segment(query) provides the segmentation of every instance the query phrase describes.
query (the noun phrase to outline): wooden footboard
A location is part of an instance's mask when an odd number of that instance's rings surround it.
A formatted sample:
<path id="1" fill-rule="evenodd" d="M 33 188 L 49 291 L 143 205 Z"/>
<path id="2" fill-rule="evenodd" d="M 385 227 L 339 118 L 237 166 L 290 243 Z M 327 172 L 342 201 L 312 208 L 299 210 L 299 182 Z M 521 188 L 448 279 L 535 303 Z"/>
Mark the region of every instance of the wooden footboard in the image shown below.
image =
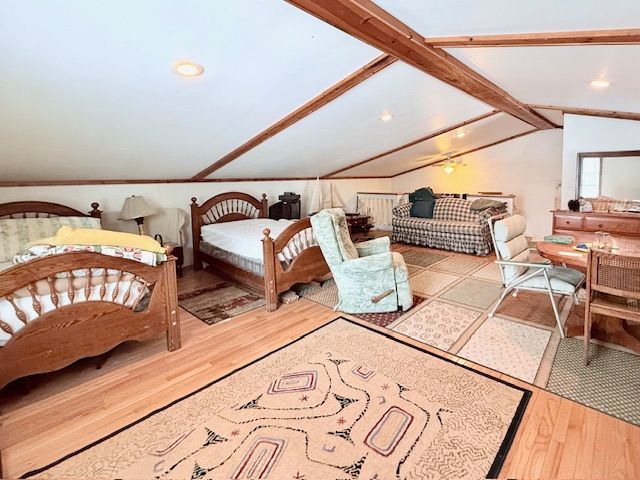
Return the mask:
<path id="1" fill-rule="evenodd" d="M 309 282 L 327 275 L 330 271 L 319 247 L 314 240 L 309 217 L 294 223 L 284 230 L 275 240 L 271 238 L 269 229 L 264 230 L 263 246 L 264 266 L 264 278 L 266 307 L 268 311 L 276 311 L 278 304 L 278 294 L 290 289 L 295 284 Z"/>
<path id="2" fill-rule="evenodd" d="M 73 252 L 41 258 L 9 268 L 0 274 L 0 298 L 6 299 L 14 309 L 16 318 L 25 325 L 15 331 L 5 322 L 0 320 L 0 328 L 12 336 L 0 349 L 0 388 L 15 379 L 28 375 L 56 370 L 84 357 L 99 355 L 127 340 L 145 340 L 162 332 L 166 333 L 168 351 L 176 350 L 181 346 L 177 299 L 177 289 L 174 256 L 159 266 L 153 267 L 135 261 L 88 252 Z M 73 290 L 73 278 L 79 278 L 78 269 L 94 280 L 94 284 L 88 282 L 81 293 Z M 129 301 L 133 280 L 151 293 L 135 302 Z M 15 293 L 20 289 L 29 292 L 29 308 L 17 300 Z M 68 280 L 68 289 L 61 293 L 54 285 L 62 273 Z M 51 310 L 45 311 L 42 293 L 38 289 L 49 284 L 47 304 Z M 107 269 L 117 271 L 115 284 L 107 284 Z M 100 275 L 91 277 L 91 269 L 104 269 Z M 128 284 L 129 291 L 124 288 Z"/>

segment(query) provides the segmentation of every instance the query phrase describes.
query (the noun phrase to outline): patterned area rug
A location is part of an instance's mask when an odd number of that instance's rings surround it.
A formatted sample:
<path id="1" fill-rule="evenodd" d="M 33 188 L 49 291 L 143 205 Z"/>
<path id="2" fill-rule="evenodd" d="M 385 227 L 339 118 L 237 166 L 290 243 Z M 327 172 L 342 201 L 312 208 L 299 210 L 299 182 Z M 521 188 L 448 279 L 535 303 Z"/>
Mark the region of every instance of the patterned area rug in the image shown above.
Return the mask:
<path id="1" fill-rule="evenodd" d="M 414 313 L 390 327 L 394 331 L 401 333 L 421 342 L 446 351 L 450 348 L 473 322 L 479 317 L 480 313 L 469 309 L 434 300 L 421 308 Z"/>
<path id="2" fill-rule="evenodd" d="M 299 292 L 300 296 L 333 309 L 339 300 L 338 288 L 332 278 L 320 287 L 303 287 Z M 406 312 L 402 311 L 398 311 L 382 313 L 374 313 L 350 314 L 379 326 L 385 327 L 402 317 L 411 314 L 425 299 L 414 294 L 413 299 L 413 307 Z"/>
<path id="3" fill-rule="evenodd" d="M 533 383 L 546 348 L 551 336 L 551 331 L 500 318 L 494 317 L 485 321 L 458 353 L 459 356 L 502 372 L 525 381 Z"/>
<path id="4" fill-rule="evenodd" d="M 635 355 L 593 344 L 590 345 L 589 366 L 583 366 L 583 341 L 575 339 L 563 339 L 560 344 L 554 360 L 547 388 L 553 392 L 605 412 L 629 422 L 640 425 L 640 357 Z"/>
<path id="5" fill-rule="evenodd" d="M 44 468 L 26 475 L 41 478 L 143 478 L 278 479 L 301 479 L 305 480 L 427 478 L 474 479 L 497 476 L 524 412 L 531 392 L 459 365 L 344 319 L 339 319 L 157 411 L 109 437 Z"/>
<path id="6" fill-rule="evenodd" d="M 402 253 L 406 263 L 422 267 L 426 267 L 434 264 L 448 258 L 448 256 L 444 254 L 438 253 L 434 253 L 429 251 L 421 250 L 416 250 L 412 249 Z"/>
<path id="7" fill-rule="evenodd" d="M 499 297 L 502 289 L 502 285 L 491 282 L 471 278 L 467 278 L 456 285 L 440 296 L 441 298 L 455 302 L 484 310 L 492 306 Z"/>
<path id="8" fill-rule="evenodd" d="M 178 298 L 179 306 L 183 308 L 207 324 L 211 325 L 260 307 L 266 304 L 264 299 L 233 284 L 212 276 L 212 286 L 181 294 Z"/>

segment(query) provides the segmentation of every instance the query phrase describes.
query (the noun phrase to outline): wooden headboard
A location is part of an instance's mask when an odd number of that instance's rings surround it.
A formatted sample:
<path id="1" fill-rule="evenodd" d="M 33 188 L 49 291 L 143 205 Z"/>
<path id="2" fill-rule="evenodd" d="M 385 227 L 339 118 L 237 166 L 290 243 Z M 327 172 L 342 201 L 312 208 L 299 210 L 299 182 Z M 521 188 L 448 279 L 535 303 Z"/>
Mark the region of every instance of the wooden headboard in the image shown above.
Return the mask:
<path id="1" fill-rule="evenodd" d="M 201 227 L 208 224 L 258 218 L 268 218 L 268 202 L 265 194 L 262 194 L 262 198 L 258 199 L 250 195 L 240 192 L 229 192 L 217 195 L 209 199 L 199 206 L 196 197 L 191 197 L 191 212 L 192 234 L 194 252 L 194 256 L 198 255 L 201 238 Z"/>
<path id="2" fill-rule="evenodd" d="M 101 218 L 101 210 L 99 210 L 99 204 L 95 202 L 91 204 L 92 210 L 86 214 L 70 207 L 56 203 L 37 201 L 19 201 L 0 204 L 0 218 L 46 218 L 60 216 L 84 216 L 88 217 Z"/>

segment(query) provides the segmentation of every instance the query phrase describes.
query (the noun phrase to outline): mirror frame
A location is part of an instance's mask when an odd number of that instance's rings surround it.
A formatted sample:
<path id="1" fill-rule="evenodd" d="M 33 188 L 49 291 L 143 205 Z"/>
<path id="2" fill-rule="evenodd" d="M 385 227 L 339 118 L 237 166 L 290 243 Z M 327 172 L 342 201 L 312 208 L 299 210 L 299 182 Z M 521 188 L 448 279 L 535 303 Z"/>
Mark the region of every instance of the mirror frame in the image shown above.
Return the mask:
<path id="1" fill-rule="evenodd" d="M 580 198 L 580 183 L 582 171 L 582 158 L 595 157 L 603 158 L 610 157 L 623 157 L 640 156 L 640 150 L 626 150 L 624 151 L 591 152 L 584 152 L 578 153 L 577 160 L 575 192 L 575 199 Z M 602 180 L 600 177 L 600 185 Z M 600 176 L 603 174 L 600 171 Z"/>

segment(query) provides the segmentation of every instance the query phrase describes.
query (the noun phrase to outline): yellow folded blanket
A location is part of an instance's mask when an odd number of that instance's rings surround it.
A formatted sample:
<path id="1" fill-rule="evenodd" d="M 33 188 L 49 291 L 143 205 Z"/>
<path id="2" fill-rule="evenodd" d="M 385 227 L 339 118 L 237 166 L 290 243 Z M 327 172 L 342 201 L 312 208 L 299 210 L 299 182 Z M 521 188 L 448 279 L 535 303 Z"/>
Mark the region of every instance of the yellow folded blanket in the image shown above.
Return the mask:
<path id="1" fill-rule="evenodd" d="M 102 245 L 115 246 L 129 248 L 136 248 L 157 253 L 165 253 L 165 248 L 160 245 L 157 241 L 150 237 L 135 234 L 98 229 L 84 229 L 80 228 L 76 229 L 68 226 L 62 226 L 58 230 L 55 236 L 30 242 L 26 248 L 36 245 L 52 245 L 56 246 L 65 245 Z"/>

